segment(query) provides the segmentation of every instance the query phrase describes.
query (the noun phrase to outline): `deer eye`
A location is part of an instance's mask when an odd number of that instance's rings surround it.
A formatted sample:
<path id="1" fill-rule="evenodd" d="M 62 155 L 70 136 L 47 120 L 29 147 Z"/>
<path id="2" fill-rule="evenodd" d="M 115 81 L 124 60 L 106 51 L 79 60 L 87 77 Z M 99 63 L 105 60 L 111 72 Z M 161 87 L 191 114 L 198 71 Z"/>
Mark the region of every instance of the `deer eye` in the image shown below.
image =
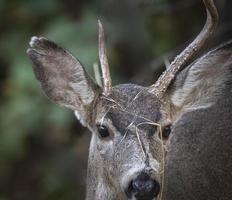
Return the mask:
<path id="1" fill-rule="evenodd" d="M 162 136 L 164 139 L 168 139 L 169 135 L 170 137 L 171 129 L 171 125 L 168 125 L 164 127 L 162 132 Z"/>
<path id="2" fill-rule="evenodd" d="M 98 132 L 100 136 L 100 137 L 105 138 L 109 136 L 110 135 L 108 130 L 107 127 L 106 127 L 102 125 L 98 125 Z"/>

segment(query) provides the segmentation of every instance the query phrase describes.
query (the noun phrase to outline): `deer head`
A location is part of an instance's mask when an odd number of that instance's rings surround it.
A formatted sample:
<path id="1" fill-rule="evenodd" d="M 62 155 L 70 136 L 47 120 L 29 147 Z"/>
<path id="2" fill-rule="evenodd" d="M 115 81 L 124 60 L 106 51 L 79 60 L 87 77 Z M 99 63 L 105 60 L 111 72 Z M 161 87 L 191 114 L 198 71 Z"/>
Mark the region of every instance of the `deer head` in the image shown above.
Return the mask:
<path id="1" fill-rule="evenodd" d="M 149 87 L 145 87 L 133 84 L 123 84 L 112 87 L 109 68 L 104 41 L 104 33 L 102 24 L 99 20 L 99 56 L 103 79 L 103 87 L 99 86 L 89 77 L 81 63 L 68 52 L 53 42 L 41 37 L 32 37 L 29 48 L 27 52 L 33 63 L 33 67 L 36 77 L 39 81 L 44 92 L 53 102 L 71 109 L 84 126 L 88 127 L 92 134 L 89 156 L 87 187 L 87 199 L 138 199 L 136 200 L 162 198 L 164 183 L 165 164 L 171 139 L 175 134 L 171 129 L 179 119 L 187 113 L 193 110 L 202 109 L 212 106 L 220 94 L 226 80 L 229 79 L 227 63 L 232 61 L 230 50 L 231 43 L 210 52 L 189 66 L 183 69 L 188 61 L 198 52 L 212 33 L 217 23 L 218 15 L 213 0 L 204 0 L 207 12 L 207 20 L 203 29 L 193 42 L 179 55 L 175 59 L 155 83 Z M 223 60 L 224 66 L 216 67 Z"/>

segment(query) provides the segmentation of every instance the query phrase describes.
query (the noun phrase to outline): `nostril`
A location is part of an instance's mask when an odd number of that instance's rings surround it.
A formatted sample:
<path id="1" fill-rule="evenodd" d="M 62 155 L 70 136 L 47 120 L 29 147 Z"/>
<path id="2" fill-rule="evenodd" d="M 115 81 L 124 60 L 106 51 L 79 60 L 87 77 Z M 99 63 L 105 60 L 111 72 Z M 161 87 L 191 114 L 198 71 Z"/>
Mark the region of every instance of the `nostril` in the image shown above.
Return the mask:
<path id="1" fill-rule="evenodd" d="M 144 173 L 142 173 L 135 179 L 131 181 L 126 192 L 128 198 L 136 197 L 138 199 L 151 199 L 155 197 L 159 194 L 160 188 L 159 183 L 146 174 Z"/>
<path id="2" fill-rule="evenodd" d="M 145 181 L 141 180 L 137 180 L 132 182 L 132 186 L 134 190 L 138 192 L 142 195 L 146 195 L 146 193 L 148 193 L 153 190 L 155 186 L 155 182 L 151 179 L 149 179 Z"/>

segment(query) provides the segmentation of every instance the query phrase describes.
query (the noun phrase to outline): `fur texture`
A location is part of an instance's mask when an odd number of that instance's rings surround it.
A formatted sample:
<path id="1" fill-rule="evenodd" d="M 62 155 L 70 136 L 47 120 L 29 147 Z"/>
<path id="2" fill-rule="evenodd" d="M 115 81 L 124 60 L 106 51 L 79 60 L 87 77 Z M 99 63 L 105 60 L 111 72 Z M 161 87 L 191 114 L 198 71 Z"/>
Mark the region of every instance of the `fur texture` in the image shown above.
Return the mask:
<path id="1" fill-rule="evenodd" d="M 174 200 L 219 200 L 228 200 L 232 198 L 232 131 L 232 110 L 231 106 L 232 100 L 232 75 L 232 46 L 231 42 L 207 54 L 181 72 L 172 83 L 163 100 L 159 100 L 156 96 L 148 92 L 148 88 L 132 84 L 115 86 L 106 97 L 102 91 L 86 73 L 80 62 L 62 48 L 47 39 L 34 37 L 31 41 L 31 47 L 28 51 L 29 56 L 33 62 L 36 77 L 40 82 L 43 90 L 50 99 L 58 104 L 75 110 L 77 118 L 93 132 L 90 146 L 87 182 L 87 200 L 113 200 L 136 199 L 134 195 L 128 196 L 126 191 L 130 183 L 134 179 L 142 172 L 146 173 L 160 184 L 161 189 L 157 199 Z M 171 124 L 173 129 L 169 138 L 163 140 L 160 130 Z M 104 126 L 109 133 L 107 137 L 101 138 L 98 127 Z"/>

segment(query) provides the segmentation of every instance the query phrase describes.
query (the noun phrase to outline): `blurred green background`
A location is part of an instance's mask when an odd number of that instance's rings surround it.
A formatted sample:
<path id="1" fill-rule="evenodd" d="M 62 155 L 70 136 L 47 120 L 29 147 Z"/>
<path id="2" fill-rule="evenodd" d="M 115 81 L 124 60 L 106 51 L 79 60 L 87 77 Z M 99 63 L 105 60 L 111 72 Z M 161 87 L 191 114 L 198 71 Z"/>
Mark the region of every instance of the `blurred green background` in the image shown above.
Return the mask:
<path id="1" fill-rule="evenodd" d="M 169 61 L 199 32 L 205 21 L 205 11 L 200 0 L 108 0 L 102 1 L 78 0 L 0 0 L 0 200 L 65 200 L 84 199 L 85 193 L 85 181 L 89 141 L 91 134 L 79 124 L 72 112 L 53 104 L 43 95 L 33 74 L 30 61 L 25 53 L 31 36 L 44 36 L 56 42 L 69 50 L 80 59 L 89 73 L 93 74 L 92 66 L 94 62 L 98 62 L 97 41 L 97 19 L 101 19 L 105 27 L 108 55 L 114 84 L 132 82 L 147 85 L 155 81 L 158 75 L 164 68 L 164 60 Z M 215 0 L 220 14 L 220 22 L 216 33 L 207 46 L 205 50 L 232 37 L 232 1 L 226 0 Z"/>

